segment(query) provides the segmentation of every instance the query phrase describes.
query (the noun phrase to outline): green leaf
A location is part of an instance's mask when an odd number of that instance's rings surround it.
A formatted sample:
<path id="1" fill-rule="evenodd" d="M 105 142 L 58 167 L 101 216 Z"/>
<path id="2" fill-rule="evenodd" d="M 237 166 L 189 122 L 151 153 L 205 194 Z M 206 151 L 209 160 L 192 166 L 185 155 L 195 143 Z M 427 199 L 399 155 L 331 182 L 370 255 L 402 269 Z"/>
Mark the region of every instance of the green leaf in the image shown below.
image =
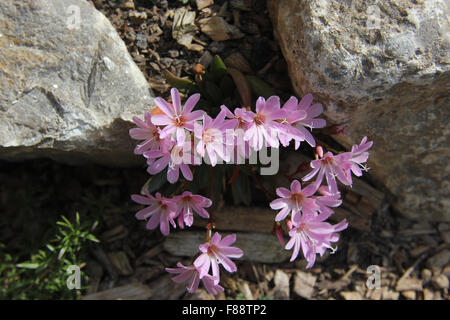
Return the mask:
<path id="1" fill-rule="evenodd" d="M 259 77 L 251 75 L 247 75 L 246 77 L 252 91 L 257 97 L 261 96 L 267 99 L 269 97 L 276 94 L 274 90 L 271 86 L 261 79 Z"/>
<path id="2" fill-rule="evenodd" d="M 227 68 L 223 61 L 220 57 L 219 55 L 215 55 L 211 63 L 211 72 L 223 72 L 223 74 L 225 74 L 227 70 Z"/>
<path id="3" fill-rule="evenodd" d="M 198 86 L 192 81 L 191 80 L 177 77 L 169 71 L 168 70 L 164 70 L 164 76 L 169 84 L 173 87 L 177 88 L 180 92 L 188 94 L 198 91 Z"/>
<path id="4" fill-rule="evenodd" d="M 219 84 L 223 76 L 227 74 L 227 68 L 221 58 L 217 55 L 213 57 L 209 71 L 204 74 L 203 77 L 203 81 L 212 81 L 216 83 L 217 84 Z"/>
<path id="5" fill-rule="evenodd" d="M 99 243 L 97 242 L 101 242 L 94 236 L 95 235 L 89 234 L 86 238 L 91 241 Z"/>
<path id="6" fill-rule="evenodd" d="M 15 266 L 19 268 L 30 269 L 36 269 L 40 266 L 39 265 L 38 263 L 29 262 L 26 262 L 18 264 Z"/>
<path id="7" fill-rule="evenodd" d="M 57 259 L 60 260 L 63 256 L 66 251 L 66 249 L 64 246 L 59 252 Z M 75 240 L 77 240 L 76 238 Z"/>

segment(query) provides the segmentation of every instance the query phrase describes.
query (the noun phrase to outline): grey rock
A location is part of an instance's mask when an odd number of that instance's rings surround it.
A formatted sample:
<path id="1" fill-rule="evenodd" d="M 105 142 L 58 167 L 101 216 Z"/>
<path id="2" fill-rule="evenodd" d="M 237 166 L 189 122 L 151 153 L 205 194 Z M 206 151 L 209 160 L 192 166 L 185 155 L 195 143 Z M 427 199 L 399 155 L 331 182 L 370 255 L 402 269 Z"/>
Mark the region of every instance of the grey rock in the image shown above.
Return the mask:
<path id="1" fill-rule="evenodd" d="M 450 173 L 450 107 L 449 91 L 450 75 L 450 47 L 448 19 L 449 7 L 441 0 L 417 1 L 395 1 L 359 0 L 350 1 L 326 0 L 268 0 L 268 7 L 281 48 L 288 64 L 293 87 L 299 96 L 311 92 L 325 107 L 325 115 L 330 124 L 345 124 L 347 134 L 334 137 L 348 148 L 360 141 L 363 136 L 368 136 L 374 143 L 369 162 L 371 175 L 386 186 L 397 197 L 393 207 L 409 218 L 436 221 L 450 221 L 450 186 L 448 177 Z"/>
<path id="2" fill-rule="evenodd" d="M 183 300 L 215 300 L 215 296 L 210 293 L 204 289 L 200 288 L 199 288 L 192 294 L 188 294 L 184 296 Z"/>
<path id="3" fill-rule="evenodd" d="M 444 249 L 429 258 L 428 259 L 426 263 L 427 267 L 432 270 L 440 270 L 446 266 L 446 265 L 450 265 L 450 250 L 446 249 Z"/>
<path id="4" fill-rule="evenodd" d="M 423 287 L 422 282 L 422 280 L 415 278 L 400 278 L 396 285 L 396 291 L 408 291 L 413 290 L 418 291 L 422 291 Z"/>
<path id="5" fill-rule="evenodd" d="M 214 0 L 196 0 L 197 9 L 200 10 L 201 10 L 213 4 L 214 4 Z"/>
<path id="6" fill-rule="evenodd" d="M 289 300 L 290 294 L 290 288 L 289 283 L 290 279 L 289 275 L 280 269 L 277 269 L 274 276 L 274 293 L 275 299 L 280 300 Z"/>
<path id="7" fill-rule="evenodd" d="M 432 272 L 428 269 L 422 269 L 421 273 L 421 277 L 422 279 L 424 284 L 430 281 L 432 277 Z"/>
<path id="8" fill-rule="evenodd" d="M 142 49 L 147 49 L 148 46 L 147 37 L 145 33 L 137 33 L 136 36 L 136 46 Z"/>
<path id="9" fill-rule="evenodd" d="M 446 275 L 442 274 L 435 276 L 432 278 L 432 282 L 433 286 L 437 289 L 448 289 L 449 287 L 449 280 Z"/>
<path id="10" fill-rule="evenodd" d="M 259 233 L 235 232 L 236 236 L 236 242 L 230 246 L 239 248 L 244 251 L 244 255 L 240 259 L 248 261 L 266 263 L 279 263 L 287 261 L 291 255 L 290 251 L 284 250 L 280 245 L 274 235 L 263 233 Z M 175 256 L 188 257 L 194 257 L 198 252 L 198 246 L 206 241 L 204 232 L 194 231 L 184 231 L 182 232 L 175 232 L 166 237 L 163 243 L 164 250 Z M 221 233 L 224 238 L 227 235 Z"/>
<path id="11" fill-rule="evenodd" d="M 245 36 L 239 29 L 239 28 L 226 22 L 224 18 L 216 16 L 212 17 L 203 19 L 199 21 L 200 27 L 202 32 L 209 36 L 213 41 L 223 41 L 231 39 L 239 39 Z"/>
<path id="12" fill-rule="evenodd" d="M 181 45 L 185 46 L 189 48 L 191 45 L 192 40 L 197 30 L 195 23 L 195 19 L 196 13 L 193 11 L 189 11 L 184 8 L 180 8 L 175 11 L 174 18 L 174 22 L 172 28 L 172 37 Z"/>
<path id="13" fill-rule="evenodd" d="M 313 296 L 314 292 L 314 288 L 316 281 L 317 277 L 313 275 L 310 273 L 299 271 L 297 271 L 294 277 L 294 287 L 293 289 L 296 294 L 306 299 L 311 299 Z"/>
<path id="14" fill-rule="evenodd" d="M 152 93 L 144 77 L 132 60 L 124 44 L 108 20 L 90 4 L 81 0 L 29 0 L 19 1 L 5 0 L 0 2 L 0 107 L 0 159 L 19 160 L 41 157 L 48 157 L 71 164 L 76 164 L 93 161 L 101 164 L 127 166 L 142 163 L 140 157 L 135 156 L 132 151 L 136 143 L 128 136 L 128 130 L 133 127 L 132 116 L 142 116 L 145 110 L 151 109 L 153 105 Z"/>
<path id="15" fill-rule="evenodd" d="M 339 294 L 346 300 L 364 300 L 363 296 L 358 292 L 354 291 L 348 292 L 350 291 L 343 291 Z"/>

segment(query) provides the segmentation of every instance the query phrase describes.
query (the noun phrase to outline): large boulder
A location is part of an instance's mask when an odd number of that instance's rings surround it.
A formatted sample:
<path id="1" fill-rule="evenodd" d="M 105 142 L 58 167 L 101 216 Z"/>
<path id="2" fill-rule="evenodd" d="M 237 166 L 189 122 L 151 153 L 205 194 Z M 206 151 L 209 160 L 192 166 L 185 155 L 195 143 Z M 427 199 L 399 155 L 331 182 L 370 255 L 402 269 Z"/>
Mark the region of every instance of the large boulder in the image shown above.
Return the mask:
<path id="1" fill-rule="evenodd" d="M 287 62 L 294 89 L 299 96 L 311 92 L 325 107 L 325 114 L 330 123 L 346 125 L 346 134 L 334 136 L 338 141 L 348 147 L 358 142 L 366 135 L 375 142 L 369 161 L 371 175 L 383 183 L 396 196 L 395 209 L 410 218 L 437 221 L 450 221 L 449 178 L 450 106 L 449 95 L 450 73 L 449 27 L 448 22 L 449 8 L 443 0 L 410 1 L 406 0 L 388 1 L 362 0 L 268 0 L 268 6 L 276 34 Z"/>
<path id="2" fill-rule="evenodd" d="M 142 116 L 145 110 L 153 106 L 152 93 L 143 75 L 132 60 L 124 44 L 109 21 L 91 5 L 83 0 L 1 0 L 0 5 L 0 158 L 14 160 L 41 157 L 48 157 L 71 164 L 93 161 L 101 164 L 125 166 L 136 164 L 141 158 L 134 156 L 132 151 L 135 144 L 128 135 L 133 115 Z"/>

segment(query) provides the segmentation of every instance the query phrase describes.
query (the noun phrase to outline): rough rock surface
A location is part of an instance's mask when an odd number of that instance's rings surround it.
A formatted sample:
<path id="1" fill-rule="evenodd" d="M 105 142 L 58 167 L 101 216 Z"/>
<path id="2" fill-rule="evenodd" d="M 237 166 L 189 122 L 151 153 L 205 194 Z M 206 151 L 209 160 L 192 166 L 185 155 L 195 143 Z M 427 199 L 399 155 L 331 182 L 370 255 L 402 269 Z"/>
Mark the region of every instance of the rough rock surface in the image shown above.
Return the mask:
<path id="1" fill-rule="evenodd" d="M 346 125 L 346 135 L 336 135 L 336 139 L 348 147 L 360 141 L 366 135 L 373 139 L 374 145 L 369 162 L 372 176 L 387 186 L 397 199 L 394 205 L 398 211 L 410 218 L 443 221 L 450 221 L 449 182 L 450 164 L 450 101 L 449 97 L 450 71 L 450 45 L 448 20 L 449 8 L 442 0 L 417 1 L 401 0 L 394 1 L 340 0 L 269 0 L 268 5 L 275 31 L 288 64 L 292 83 L 297 95 L 303 95 L 310 92 L 325 106 L 325 113 L 329 123 Z"/>
<path id="2" fill-rule="evenodd" d="M 81 163 L 89 161 L 110 165 L 132 165 L 141 160 L 132 153 L 135 142 L 128 137 L 128 129 L 134 126 L 131 122 L 133 115 L 143 116 L 144 111 L 153 105 L 152 95 L 146 80 L 132 60 L 124 44 L 106 17 L 84 0 L 28 0 L 20 1 L 6 0 L 0 2 L 0 158 L 14 160 L 41 157 L 48 157 L 68 163 Z"/>

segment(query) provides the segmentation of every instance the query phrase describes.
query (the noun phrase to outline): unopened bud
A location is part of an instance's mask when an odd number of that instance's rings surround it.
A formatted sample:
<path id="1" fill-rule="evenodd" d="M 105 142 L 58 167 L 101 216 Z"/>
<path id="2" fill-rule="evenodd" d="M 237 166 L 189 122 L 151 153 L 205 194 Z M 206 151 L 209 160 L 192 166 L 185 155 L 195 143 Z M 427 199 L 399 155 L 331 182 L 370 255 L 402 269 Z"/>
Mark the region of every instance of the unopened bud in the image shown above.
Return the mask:
<path id="1" fill-rule="evenodd" d="M 205 73 L 204 68 L 205 67 L 201 64 L 196 64 L 193 68 L 194 73 L 197 74 L 201 74 Z"/>
<path id="2" fill-rule="evenodd" d="M 288 218 L 284 221 L 286 221 L 286 225 L 288 229 L 289 230 L 290 230 L 294 227 L 293 226 L 291 219 Z"/>
<path id="3" fill-rule="evenodd" d="M 285 247 L 284 236 L 283 231 L 279 222 L 276 222 L 274 225 L 274 229 L 273 231 L 277 237 L 279 242 L 280 242 L 281 246 Z"/>
<path id="4" fill-rule="evenodd" d="M 319 156 L 321 159 L 323 156 L 323 148 L 319 145 L 318 145 L 315 150 L 315 154 Z"/>

